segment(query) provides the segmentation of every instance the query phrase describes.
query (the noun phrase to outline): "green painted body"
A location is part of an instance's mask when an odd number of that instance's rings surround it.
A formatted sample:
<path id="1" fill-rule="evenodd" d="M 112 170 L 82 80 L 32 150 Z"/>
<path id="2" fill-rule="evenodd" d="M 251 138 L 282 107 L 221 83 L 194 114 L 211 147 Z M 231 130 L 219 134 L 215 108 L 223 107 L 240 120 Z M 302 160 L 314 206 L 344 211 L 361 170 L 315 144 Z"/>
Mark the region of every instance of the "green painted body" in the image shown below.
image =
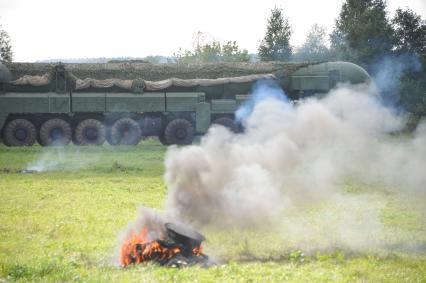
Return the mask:
<path id="1" fill-rule="evenodd" d="M 4 65 L 0 65 L 0 132 L 12 117 L 24 117 L 29 120 L 42 120 L 60 115 L 67 118 L 71 124 L 82 117 L 118 117 L 125 115 L 145 117 L 173 117 L 184 117 L 193 122 L 196 133 L 200 135 L 205 133 L 213 120 L 219 117 L 232 117 L 240 105 L 250 98 L 249 93 L 254 83 L 228 84 L 211 86 L 180 88 L 172 87 L 161 91 L 149 92 L 136 92 L 113 89 L 98 90 L 90 89 L 83 91 L 74 91 L 62 64 L 55 67 L 54 78 L 49 85 L 42 86 L 14 85 L 10 82 L 10 74 Z M 357 65 L 346 62 L 326 62 L 303 66 L 290 74 L 283 76 L 276 76 L 276 81 L 292 99 L 299 99 L 314 93 L 323 93 L 327 92 L 341 82 L 348 82 L 354 84 L 370 82 L 370 78 L 366 71 Z M 38 127 L 42 121 L 33 123 Z M 154 135 L 161 135 L 161 129 Z"/>

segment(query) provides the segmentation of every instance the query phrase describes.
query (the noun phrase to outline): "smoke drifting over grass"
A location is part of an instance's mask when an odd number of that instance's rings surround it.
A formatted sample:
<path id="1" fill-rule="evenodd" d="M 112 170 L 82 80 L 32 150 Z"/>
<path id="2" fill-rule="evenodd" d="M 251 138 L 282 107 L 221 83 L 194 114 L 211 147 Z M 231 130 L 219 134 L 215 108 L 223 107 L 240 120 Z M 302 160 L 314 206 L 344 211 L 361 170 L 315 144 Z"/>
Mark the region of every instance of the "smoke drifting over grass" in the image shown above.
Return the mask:
<path id="1" fill-rule="evenodd" d="M 404 127 L 405 119 L 380 103 L 378 98 L 368 86 L 341 86 L 323 98 L 309 98 L 295 105 L 277 95 L 281 90 L 270 85 L 259 85 L 253 94 L 254 100 L 236 113 L 246 128 L 244 133 L 234 134 L 221 126 L 214 126 L 202 140 L 200 144 L 181 148 L 172 147 L 167 151 L 165 180 L 169 189 L 166 210 L 167 218 L 182 220 L 197 226 L 206 226 L 221 229 L 249 228 L 276 229 L 294 248 L 311 249 L 324 249 L 341 248 L 356 251 L 363 251 L 375 248 L 403 247 L 395 242 L 385 241 L 381 213 L 384 203 L 380 202 L 372 185 L 370 191 L 359 194 L 348 194 L 342 191 L 342 183 L 352 179 L 369 184 L 380 184 L 395 193 L 424 195 L 426 188 L 426 123 L 420 124 L 413 136 L 394 135 Z M 424 253 L 424 241 L 420 248 Z"/>
<path id="2" fill-rule="evenodd" d="M 390 105 L 393 107 L 400 108 L 402 107 L 401 98 L 401 79 L 408 73 L 414 73 L 422 70 L 422 64 L 419 55 L 407 53 L 396 56 L 385 56 L 372 66 L 372 72 L 375 79 L 376 87 L 379 89 L 384 101 L 385 105 Z"/>
<path id="3" fill-rule="evenodd" d="M 408 235 L 406 230 L 388 226 L 384 220 L 389 200 L 387 194 L 424 199 L 426 187 L 426 146 L 426 123 L 421 123 L 411 136 L 398 134 L 404 127 L 405 118 L 383 105 L 371 86 L 361 85 L 356 86 L 342 85 L 322 98 L 309 98 L 295 104 L 286 99 L 281 89 L 265 82 L 254 88 L 253 99 L 237 111 L 237 118 L 245 127 L 244 133 L 235 134 L 221 126 L 213 126 L 198 145 L 182 147 L 169 147 L 165 162 L 166 169 L 165 180 L 169 190 L 164 214 L 160 215 L 146 208 L 141 209 L 137 220 L 129 225 L 124 237 L 145 227 L 161 232 L 163 222 L 182 222 L 205 230 L 207 238 L 216 233 L 209 245 L 213 246 L 215 255 L 221 260 L 232 259 L 252 260 L 269 258 L 277 252 L 282 255 L 295 250 L 306 252 L 341 250 L 352 252 L 407 252 L 424 254 L 426 250 L 426 224 L 420 215 Z M 235 252 L 241 246 L 253 247 Z M 421 210 L 425 210 L 424 203 L 420 201 Z"/>
<path id="4" fill-rule="evenodd" d="M 85 151 L 81 151 L 77 148 L 70 148 L 66 149 L 62 147 L 52 147 L 44 149 L 39 155 L 35 156 L 35 160 L 28 163 L 25 170 L 32 172 L 38 172 L 57 171 L 64 170 L 69 171 L 80 170 L 88 167 L 95 164 L 100 158 L 100 154 L 95 152 L 93 154 L 89 154 Z"/>
<path id="5" fill-rule="evenodd" d="M 263 94 L 253 96 L 262 98 L 255 103 L 250 115 L 244 121 L 246 133 L 234 135 L 222 127 L 213 127 L 199 145 L 182 148 L 170 148 L 166 160 L 166 181 L 170 187 L 170 192 L 167 206 L 172 214 L 202 224 L 214 222 L 218 224 L 244 225 L 256 222 L 264 223 L 282 210 L 300 203 L 313 202 L 325 199 L 336 193 L 337 184 L 347 177 L 355 177 L 371 182 L 382 182 L 411 190 L 423 190 L 426 183 L 426 175 L 423 171 L 426 161 L 426 149 L 421 145 L 426 143 L 426 134 L 421 125 L 413 138 L 397 141 L 388 134 L 401 130 L 404 124 L 404 118 L 394 114 L 391 109 L 382 106 L 374 95 L 368 93 L 368 89 L 341 87 L 322 99 L 310 98 L 295 106 L 287 101 Z M 259 91 L 266 90 L 260 86 Z"/>

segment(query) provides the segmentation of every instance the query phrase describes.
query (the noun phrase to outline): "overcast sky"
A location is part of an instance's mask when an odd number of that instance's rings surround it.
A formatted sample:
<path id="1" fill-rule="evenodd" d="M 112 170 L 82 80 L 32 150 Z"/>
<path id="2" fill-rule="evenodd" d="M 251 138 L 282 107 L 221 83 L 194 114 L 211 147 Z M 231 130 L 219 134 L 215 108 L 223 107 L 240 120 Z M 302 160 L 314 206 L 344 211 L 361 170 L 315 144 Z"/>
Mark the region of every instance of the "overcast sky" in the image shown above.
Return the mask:
<path id="1" fill-rule="evenodd" d="M 159 0 L 151 1 L 123 0 L 117 1 L 95 0 L 0 0 L 0 24 L 11 35 L 15 61 L 31 61 L 60 58 L 119 57 L 143 57 L 149 55 L 161 55 L 170 56 L 180 48 L 187 49 L 192 47 L 193 36 L 197 31 L 201 31 L 220 41 L 236 40 L 241 48 L 246 48 L 251 53 L 255 53 L 266 29 L 266 22 L 274 5 L 281 7 L 288 18 L 293 30 L 291 44 L 300 45 L 311 26 L 316 23 L 326 27 L 330 33 L 341 7 L 342 0 L 264 0 L 260 1 L 234 0 Z M 395 9 L 409 7 L 426 19 L 426 0 L 388 0 L 389 15 L 393 15 Z"/>

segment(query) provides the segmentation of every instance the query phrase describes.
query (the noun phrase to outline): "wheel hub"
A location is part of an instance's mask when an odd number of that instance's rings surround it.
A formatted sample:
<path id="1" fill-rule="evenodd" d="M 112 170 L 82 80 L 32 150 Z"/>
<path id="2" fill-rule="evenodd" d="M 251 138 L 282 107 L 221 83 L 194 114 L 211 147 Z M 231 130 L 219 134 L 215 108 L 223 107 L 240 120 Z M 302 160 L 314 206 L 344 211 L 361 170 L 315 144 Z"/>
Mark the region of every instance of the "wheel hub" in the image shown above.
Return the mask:
<path id="1" fill-rule="evenodd" d="M 50 136 L 53 140 L 57 140 L 60 139 L 64 137 L 64 132 L 62 128 L 56 128 L 52 129 L 52 130 L 50 134 Z"/>
<path id="2" fill-rule="evenodd" d="M 176 130 L 175 135 L 178 139 L 185 139 L 187 135 L 187 133 L 185 129 L 181 128 L 180 128 Z"/>
<path id="3" fill-rule="evenodd" d="M 122 135 L 123 137 L 127 137 L 130 133 L 130 131 L 129 127 L 124 127 L 122 130 Z"/>
<path id="4" fill-rule="evenodd" d="M 27 138 L 28 134 L 26 130 L 22 128 L 18 128 L 15 132 L 14 135 L 16 139 L 20 141 L 24 141 Z"/>
<path id="5" fill-rule="evenodd" d="M 85 135 L 87 139 L 93 141 L 97 139 L 98 137 L 98 131 L 94 128 L 90 127 L 85 130 Z"/>

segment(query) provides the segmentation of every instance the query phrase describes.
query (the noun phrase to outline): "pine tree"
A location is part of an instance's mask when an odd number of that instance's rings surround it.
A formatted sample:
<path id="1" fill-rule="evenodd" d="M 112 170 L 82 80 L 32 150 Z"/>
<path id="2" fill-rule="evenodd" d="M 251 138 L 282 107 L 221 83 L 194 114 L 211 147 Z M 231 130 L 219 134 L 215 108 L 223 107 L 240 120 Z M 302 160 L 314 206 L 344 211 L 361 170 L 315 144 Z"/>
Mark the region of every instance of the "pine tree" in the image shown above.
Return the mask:
<path id="1" fill-rule="evenodd" d="M 284 18 L 282 9 L 276 7 L 271 11 L 271 15 L 268 21 L 267 30 L 265 35 L 258 49 L 261 61 L 285 61 L 290 59 L 292 53 L 292 49 L 289 42 L 291 35 L 291 28 L 288 19 Z"/>
<path id="2" fill-rule="evenodd" d="M 12 48 L 11 44 L 11 40 L 9 35 L 2 27 L 0 23 L 0 61 L 4 63 L 12 62 L 13 56 Z"/>

